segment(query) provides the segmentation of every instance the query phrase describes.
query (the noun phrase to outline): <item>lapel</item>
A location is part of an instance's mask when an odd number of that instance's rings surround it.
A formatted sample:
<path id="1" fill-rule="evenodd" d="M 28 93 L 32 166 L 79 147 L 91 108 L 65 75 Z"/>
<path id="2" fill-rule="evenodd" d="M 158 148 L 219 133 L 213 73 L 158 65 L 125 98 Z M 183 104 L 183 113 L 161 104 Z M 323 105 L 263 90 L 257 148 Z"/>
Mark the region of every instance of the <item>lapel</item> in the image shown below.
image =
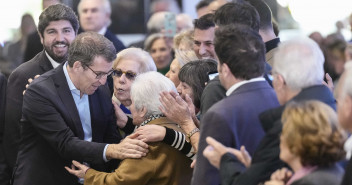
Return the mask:
<path id="1" fill-rule="evenodd" d="M 40 67 L 43 71 L 44 72 L 48 71 L 52 69 L 53 69 L 53 67 L 50 61 L 46 55 L 44 50 L 41 52 L 40 53 L 38 57 L 39 57 L 39 65 Z"/>
<path id="2" fill-rule="evenodd" d="M 98 119 L 104 115 L 101 111 L 102 109 L 101 104 L 99 100 L 99 94 L 98 96 L 99 91 L 99 87 L 92 95 L 89 95 L 89 101 L 91 120 L 92 137 L 92 141 L 96 141 L 99 134 L 99 128 L 97 128 L 99 125 L 99 120 L 96 119 Z"/>
<path id="3" fill-rule="evenodd" d="M 71 128 L 71 129 L 75 134 L 78 137 L 83 140 L 84 138 L 84 133 L 78 111 L 75 103 L 70 90 L 63 70 L 63 64 L 60 64 L 55 70 L 55 72 L 53 76 L 53 80 L 54 82 L 59 96 L 66 109 L 66 111 L 71 119 L 72 122 L 65 123 Z"/>

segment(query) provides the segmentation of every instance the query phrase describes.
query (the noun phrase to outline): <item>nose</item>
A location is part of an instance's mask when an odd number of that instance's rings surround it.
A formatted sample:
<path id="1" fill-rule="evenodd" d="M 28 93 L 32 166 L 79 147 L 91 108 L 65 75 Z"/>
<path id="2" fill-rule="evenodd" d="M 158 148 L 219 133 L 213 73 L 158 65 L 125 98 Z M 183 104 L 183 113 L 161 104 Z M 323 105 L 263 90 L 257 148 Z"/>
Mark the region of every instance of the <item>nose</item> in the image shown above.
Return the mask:
<path id="1" fill-rule="evenodd" d="M 170 78 L 170 71 L 169 71 L 164 75 L 168 78 Z"/>
<path id="2" fill-rule="evenodd" d="M 179 94 L 180 96 L 182 93 L 181 82 L 177 87 L 177 91 Z"/>
<path id="3" fill-rule="evenodd" d="M 107 75 L 102 76 L 99 80 L 98 80 L 101 85 L 104 85 L 106 83 L 107 79 Z"/>
<path id="4" fill-rule="evenodd" d="M 117 76 L 119 83 L 123 84 L 126 83 L 126 79 L 127 80 L 124 72 L 121 76 L 122 77 L 118 77 Z"/>
<path id="5" fill-rule="evenodd" d="M 56 41 L 63 41 L 64 39 L 64 34 L 62 32 L 58 32 L 56 35 Z"/>
<path id="6" fill-rule="evenodd" d="M 206 49 L 204 45 L 202 43 L 199 47 L 199 55 L 204 55 L 206 53 Z"/>

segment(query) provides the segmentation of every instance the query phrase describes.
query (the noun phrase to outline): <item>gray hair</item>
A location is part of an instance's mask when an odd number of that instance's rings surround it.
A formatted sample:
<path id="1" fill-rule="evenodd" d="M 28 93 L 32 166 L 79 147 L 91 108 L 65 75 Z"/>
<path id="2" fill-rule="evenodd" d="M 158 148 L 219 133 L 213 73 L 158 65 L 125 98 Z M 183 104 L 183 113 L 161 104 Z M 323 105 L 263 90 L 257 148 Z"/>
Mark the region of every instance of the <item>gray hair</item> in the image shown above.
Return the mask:
<path id="1" fill-rule="evenodd" d="M 159 99 L 161 92 L 166 91 L 172 91 L 177 92 L 176 88 L 173 82 L 169 79 L 160 73 L 153 71 L 138 75 L 134 81 L 131 87 L 131 98 L 137 111 L 140 110 L 144 107 L 147 111 L 145 118 L 147 118 L 152 115 L 163 114 L 158 108 L 162 105 Z"/>
<path id="2" fill-rule="evenodd" d="M 171 12 L 161 11 L 162 12 L 157 12 L 152 15 L 149 19 L 147 23 L 147 29 L 149 34 L 154 33 L 160 33 L 164 27 L 164 23 L 166 15 L 168 14 L 172 14 Z"/>
<path id="3" fill-rule="evenodd" d="M 321 84 L 324 76 L 324 71 L 323 67 L 324 61 L 324 56 L 320 48 L 317 43 L 310 39 L 306 37 L 300 37 L 284 42 L 280 44 L 277 51 L 274 56 L 273 71 L 282 75 L 288 87 L 292 90 L 300 90 L 309 86 Z"/>
<path id="4" fill-rule="evenodd" d="M 145 51 L 139 48 L 128 48 L 119 52 L 116 56 L 116 58 L 113 64 L 113 69 L 116 69 L 116 67 L 120 62 L 121 60 L 126 59 L 130 59 L 135 61 L 139 63 L 140 64 L 139 73 L 142 73 L 150 71 L 156 71 L 157 69 L 153 59 L 148 52 Z"/>
<path id="5" fill-rule="evenodd" d="M 112 9 L 111 10 L 111 5 L 109 0 L 99 0 L 97 1 L 101 1 L 104 12 L 105 12 L 110 15 L 111 15 Z M 80 0 L 80 1 L 77 7 L 78 13 L 81 14 L 82 10 L 81 3 L 84 1 L 93 1 L 91 0 Z M 111 23 L 111 21 L 110 16 L 106 26 L 109 26 Z"/>
<path id="6" fill-rule="evenodd" d="M 112 42 L 110 41 L 102 35 L 99 34 L 94 32 L 86 32 L 79 34 L 71 44 L 69 48 L 68 61 L 68 65 L 73 68 L 73 64 L 77 61 L 79 61 L 83 64 L 83 68 L 86 69 L 86 66 L 90 66 L 93 62 L 94 59 L 99 56 L 102 57 L 110 63 L 111 62 L 116 59 L 116 50 Z"/>

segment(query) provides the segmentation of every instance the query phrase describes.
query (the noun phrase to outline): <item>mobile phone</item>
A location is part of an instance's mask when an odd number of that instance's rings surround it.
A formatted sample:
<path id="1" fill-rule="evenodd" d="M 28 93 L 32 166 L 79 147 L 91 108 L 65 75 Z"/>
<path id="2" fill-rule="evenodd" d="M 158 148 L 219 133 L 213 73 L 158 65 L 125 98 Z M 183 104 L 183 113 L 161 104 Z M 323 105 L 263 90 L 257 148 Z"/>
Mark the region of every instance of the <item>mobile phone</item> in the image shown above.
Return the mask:
<path id="1" fill-rule="evenodd" d="M 177 29 L 176 18 L 175 14 L 171 13 L 166 13 L 168 14 L 165 14 L 164 24 L 165 34 L 166 37 L 174 37 L 176 34 Z"/>

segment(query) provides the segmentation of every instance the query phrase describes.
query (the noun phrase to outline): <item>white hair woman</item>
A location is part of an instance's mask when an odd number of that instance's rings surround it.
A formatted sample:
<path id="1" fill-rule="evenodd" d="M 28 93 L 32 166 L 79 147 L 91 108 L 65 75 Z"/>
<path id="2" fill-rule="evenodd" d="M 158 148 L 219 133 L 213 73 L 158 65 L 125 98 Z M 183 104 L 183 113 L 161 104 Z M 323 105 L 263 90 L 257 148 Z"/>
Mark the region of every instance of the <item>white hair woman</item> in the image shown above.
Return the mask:
<path id="1" fill-rule="evenodd" d="M 161 142 L 149 143 L 149 151 L 147 155 L 140 159 L 125 159 L 116 170 L 112 173 L 99 172 L 75 161 L 72 162 L 79 170 L 68 169 L 69 172 L 85 180 L 85 185 L 140 184 L 145 184 L 162 185 L 167 184 L 171 185 L 184 184 L 189 184 L 192 176 L 192 171 L 189 166 L 191 162 L 187 157 L 173 148 Z M 162 115 L 159 109 L 161 105 L 159 100 L 160 96 L 159 94 L 164 91 L 171 91 L 176 92 L 176 88 L 172 82 L 161 74 L 156 72 L 147 72 L 136 77 L 136 78 L 131 88 L 131 97 L 132 101 L 131 108 L 134 126 L 143 127 L 146 125 L 157 125 L 167 127 L 182 132 L 178 125 L 174 123 Z"/>

